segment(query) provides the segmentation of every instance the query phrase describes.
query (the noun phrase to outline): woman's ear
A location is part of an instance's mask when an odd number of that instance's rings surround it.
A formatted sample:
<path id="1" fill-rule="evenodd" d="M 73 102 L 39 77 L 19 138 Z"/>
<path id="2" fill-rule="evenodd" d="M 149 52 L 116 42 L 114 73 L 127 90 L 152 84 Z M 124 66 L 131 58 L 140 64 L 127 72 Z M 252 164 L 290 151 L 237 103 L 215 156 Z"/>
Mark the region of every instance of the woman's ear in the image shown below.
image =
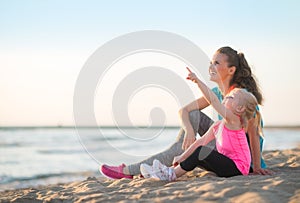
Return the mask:
<path id="1" fill-rule="evenodd" d="M 236 67 L 235 66 L 231 66 L 230 68 L 229 66 L 229 72 L 231 75 L 235 75 L 234 74 L 236 70 Z"/>

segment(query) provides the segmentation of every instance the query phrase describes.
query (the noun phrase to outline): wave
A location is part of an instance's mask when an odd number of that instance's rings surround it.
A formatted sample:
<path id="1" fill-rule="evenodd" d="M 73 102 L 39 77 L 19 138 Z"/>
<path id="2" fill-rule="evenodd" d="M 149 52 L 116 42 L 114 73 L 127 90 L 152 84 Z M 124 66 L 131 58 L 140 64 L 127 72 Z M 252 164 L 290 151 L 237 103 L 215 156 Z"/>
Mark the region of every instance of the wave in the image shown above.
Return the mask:
<path id="1" fill-rule="evenodd" d="M 8 143 L 0 142 L 0 147 L 2 148 L 17 147 L 23 146 L 23 144 L 18 142 Z"/>
<path id="2" fill-rule="evenodd" d="M 64 154 L 64 155 L 68 154 L 72 154 L 85 153 L 84 149 L 82 148 L 83 149 L 73 150 L 62 150 L 64 149 L 60 150 L 57 149 L 53 150 L 37 150 L 36 152 L 40 154 Z"/>
<path id="3" fill-rule="evenodd" d="M 0 184 L 6 184 L 14 182 L 24 182 L 41 180 L 45 179 L 54 178 L 67 177 L 82 176 L 86 176 L 92 172 L 63 172 L 65 173 L 60 173 L 44 174 L 40 174 L 32 176 L 26 177 L 16 177 L 4 175 L 0 176 Z M 92 173 L 96 173 L 96 170 L 95 172 Z"/>

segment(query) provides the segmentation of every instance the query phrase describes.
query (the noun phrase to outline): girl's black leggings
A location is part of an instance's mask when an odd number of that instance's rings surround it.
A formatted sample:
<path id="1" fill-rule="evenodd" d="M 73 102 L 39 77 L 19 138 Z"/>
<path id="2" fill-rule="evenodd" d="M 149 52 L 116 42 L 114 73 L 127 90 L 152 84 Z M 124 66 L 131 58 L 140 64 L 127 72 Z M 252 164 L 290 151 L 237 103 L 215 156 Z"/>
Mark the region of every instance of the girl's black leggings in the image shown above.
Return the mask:
<path id="1" fill-rule="evenodd" d="M 210 148 L 203 146 L 199 146 L 187 159 L 180 163 L 181 168 L 187 171 L 190 171 L 197 167 L 200 167 L 213 172 L 217 174 L 217 176 L 222 177 L 230 177 L 240 175 L 242 175 L 240 171 L 238 169 L 233 161 L 225 155 L 221 154 L 215 150 L 213 150 Z"/>

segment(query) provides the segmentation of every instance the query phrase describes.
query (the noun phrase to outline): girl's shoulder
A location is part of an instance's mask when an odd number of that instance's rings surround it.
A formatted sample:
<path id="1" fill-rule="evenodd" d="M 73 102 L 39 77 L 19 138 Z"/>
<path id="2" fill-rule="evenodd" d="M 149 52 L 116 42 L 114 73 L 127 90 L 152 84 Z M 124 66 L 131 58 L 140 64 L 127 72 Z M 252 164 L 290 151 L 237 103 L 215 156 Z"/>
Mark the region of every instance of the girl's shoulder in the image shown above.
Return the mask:
<path id="1" fill-rule="evenodd" d="M 241 117 L 233 112 L 229 109 L 228 108 L 228 112 L 230 112 L 230 117 L 229 115 L 227 119 L 223 119 L 224 123 L 224 124 L 228 129 L 233 130 L 238 130 L 242 129 L 242 126 Z"/>
<path id="2" fill-rule="evenodd" d="M 225 122 L 223 120 L 219 120 L 215 122 L 214 123 L 212 126 L 213 129 L 216 130 L 220 127 L 221 123 Z"/>

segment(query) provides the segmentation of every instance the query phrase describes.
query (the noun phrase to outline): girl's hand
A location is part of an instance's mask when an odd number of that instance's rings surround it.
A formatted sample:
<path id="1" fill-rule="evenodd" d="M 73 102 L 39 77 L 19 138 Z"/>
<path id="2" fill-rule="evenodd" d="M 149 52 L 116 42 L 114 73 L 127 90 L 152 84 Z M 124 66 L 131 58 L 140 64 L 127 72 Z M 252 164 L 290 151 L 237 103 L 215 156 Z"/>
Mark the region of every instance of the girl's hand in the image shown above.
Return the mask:
<path id="1" fill-rule="evenodd" d="M 177 156 L 175 156 L 173 162 L 173 166 L 175 167 L 180 163 L 181 159 L 181 155 Z"/>
<path id="2" fill-rule="evenodd" d="M 197 83 L 199 79 L 198 78 L 195 73 L 194 73 L 187 67 L 186 67 L 189 72 L 188 76 L 189 77 L 185 78 L 194 82 Z"/>

